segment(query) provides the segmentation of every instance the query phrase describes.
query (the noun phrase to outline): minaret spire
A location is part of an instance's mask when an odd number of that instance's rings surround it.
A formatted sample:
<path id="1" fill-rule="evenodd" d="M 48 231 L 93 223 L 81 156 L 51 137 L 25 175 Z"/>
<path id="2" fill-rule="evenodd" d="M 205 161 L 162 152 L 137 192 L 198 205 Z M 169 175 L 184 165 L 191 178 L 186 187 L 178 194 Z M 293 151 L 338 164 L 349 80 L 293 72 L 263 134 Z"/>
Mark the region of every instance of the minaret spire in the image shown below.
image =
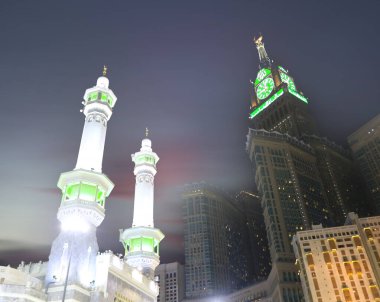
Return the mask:
<path id="1" fill-rule="evenodd" d="M 258 39 L 254 38 L 254 42 L 258 51 L 260 63 L 260 66 L 261 68 L 266 67 L 270 67 L 271 65 L 271 61 L 265 49 L 263 40 L 263 36 L 260 34 L 261 35 L 257 38 Z"/>
<path id="2" fill-rule="evenodd" d="M 125 250 L 125 257 L 129 265 L 138 269 L 148 276 L 153 277 L 155 268 L 159 263 L 159 243 L 164 237 L 163 233 L 158 229 L 154 228 L 153 216 L 154 200 L 154 177 L 157 171 L 156 166 L 159 158 L 154 151 L 153 153 L 151 140 L 147 138 L 148 130 L 146 127 L 146 136 L 142 141 L 140 151 L 132 155 L 132 160 L 135 164 L 134 173 L 136 177 L 134 206 L 133 223 L 132 228 L 121 230 L 120 239 L 124 246 Z"/>
<path id="3" fill-rule="evenodd" d="M 84 95 L 83 110 L 85 119 L 77 162 L 75 169 L 61 174 L 57 185 L 62 191 L 62 201 L 56 217 L 61 221 L 61 231 L 58 237 L 54 240 L 49 257 L 49 265 L 46 280 L 47 285 L 52 282 L 66 293 L 67 286 L 73 284 L 82 286 L 83 292 L 90 288 L 91 284 L 95 277 L 96 256 L 99 250 L 96 235 L 96 229 L 102 222 L 105 216 L 105 201 L 115 185 L 102 172 L 102 164 L 107 125 L 117 98 L 109 87 L 109 80 L 105 77 L 106 71 L 106 66 L 103 72 L 103 76 L 99 77 L 95 86 L 86 90 Z M 60 289 L 56 289 L 55 294 L 59 293 Z"/>

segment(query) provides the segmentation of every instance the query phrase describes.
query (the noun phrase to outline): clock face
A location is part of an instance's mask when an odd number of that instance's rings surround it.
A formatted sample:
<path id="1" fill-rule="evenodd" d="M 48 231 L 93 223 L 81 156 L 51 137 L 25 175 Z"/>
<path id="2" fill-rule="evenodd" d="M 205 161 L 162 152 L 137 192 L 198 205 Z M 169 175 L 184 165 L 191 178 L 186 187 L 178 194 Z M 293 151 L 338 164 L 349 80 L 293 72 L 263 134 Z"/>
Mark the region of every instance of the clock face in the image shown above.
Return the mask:
<path id="1" fill-rule="evenodd" d="M 270 71 L 272 70 L 265 68 L 262 69 L 258 72 L 257 77 L 255 81 L 255 85 L 256 85 L 263 79 L 272 72 Z"/>
<path id="2" fill-rule="evenodd" d="M 287 74 L 280 72 L 280 76 L 281 80 L 285 83 L 287 83 L 289 89 L 295 91 L 296 91 L 296 88 L 294 82 Z"/>
<path id="3" fill-rule="evenodd" d="M 264 99 L 270 95 L 270 94 L 273 90 L 274 86 L 274 82 L 272 78 L 270 77 L 269 77 L 265 79 L 257 86 L 256 91 L 257 96 L 260 100 Z"/>

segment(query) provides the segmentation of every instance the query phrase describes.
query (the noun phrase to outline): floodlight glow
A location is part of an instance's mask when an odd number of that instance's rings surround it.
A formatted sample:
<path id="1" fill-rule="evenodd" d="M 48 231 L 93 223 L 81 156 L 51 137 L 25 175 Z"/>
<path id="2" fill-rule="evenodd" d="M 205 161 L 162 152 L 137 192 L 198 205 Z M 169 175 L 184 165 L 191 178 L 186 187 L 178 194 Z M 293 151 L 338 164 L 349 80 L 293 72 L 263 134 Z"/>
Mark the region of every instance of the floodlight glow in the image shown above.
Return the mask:
<path id="1" fill-rule="evenodd" d="M 81 218 L 77 216 L 72 216 L 74 217 L 69 217 L 64 221 L 62 222 L 61 227 L 63 231 L 69 231 L 80 232 L 84 233 L 88 232 L 90 227 L 88 223 L 84 220 Z"/>
<path id="2" fill-rule="evenodd" d="M 139 282 L 142 282 L 143 277 L 141 273 L 139 271 L 135 270 L 133 270 L 132 273 L 133 280 L 134 279 Z"/>
<path id="3" fill-rule="evenodd" d="M 150 281 L 149 286 L 152 291 L 157 291 L 157 286 L 155 282 L 154 281 Z"/>

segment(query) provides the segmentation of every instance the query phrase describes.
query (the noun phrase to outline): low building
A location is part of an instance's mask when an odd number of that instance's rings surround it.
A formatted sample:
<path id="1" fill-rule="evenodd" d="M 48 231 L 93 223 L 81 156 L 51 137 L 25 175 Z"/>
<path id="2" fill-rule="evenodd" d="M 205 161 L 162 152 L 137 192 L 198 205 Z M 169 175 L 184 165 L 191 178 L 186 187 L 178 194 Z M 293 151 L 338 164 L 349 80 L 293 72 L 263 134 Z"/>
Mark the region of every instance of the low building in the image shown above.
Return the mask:
<path id="1" fill-rule="evenodd" d="M 179 302 L 183 300 L 184 296 L 185 289 L 184 270 L 184 266 L 177 262 L 172 262 L 174 263 L 160 264 L 156 269 L 156 280 L 158 280 L 159 290 L 159 294 L 157 298 L 157 302 Z"/>
<path id="2" fill-rule="evenodd" d="M 300 274 L 305 301 L 312 302 L 361 301 L 361 302 L 380 301 L 379 283 L 380 279 L 380 216 L 364 218 L 360 218 L 354 213 L 349 213 L 345 226 L 329 228 L 324 228 L 320 225 L 315 227 L 311 230 L 297 232 L 293 239 L 292 243 L 296 256 Z"/>

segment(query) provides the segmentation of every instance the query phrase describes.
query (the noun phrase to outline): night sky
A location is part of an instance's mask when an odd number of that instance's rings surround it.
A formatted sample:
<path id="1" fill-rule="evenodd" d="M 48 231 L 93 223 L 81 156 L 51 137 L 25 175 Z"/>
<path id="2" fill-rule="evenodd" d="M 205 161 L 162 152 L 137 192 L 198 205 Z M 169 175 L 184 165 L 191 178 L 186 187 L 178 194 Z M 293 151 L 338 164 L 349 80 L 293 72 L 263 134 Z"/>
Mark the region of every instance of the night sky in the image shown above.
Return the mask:
<path id="1" fill-rule="evenodd" d="M 154 150 L 160 157 L 155 184 L 155 225 L 166 234 L 161 251 L 161 262 L 183 261 L 182 222 L 179 192 L 184 184 L 203 180 L 232 191 L 253 188 L 253 175 L 245 148 L 248 120 L 250 92 L 249 80 L 255 78 L 258 68 L 258 56 L 252 38 L 262 32 L 269 57 L 289 70 L 297 85 L 310 100 L 309 107 L 323 134 L 343 144 L 350 133 L 380 112 L 379 58 L 380 40 L 379 1 L 246 1 L 240 0 L 188 1 L 0 1 L 0 84 L 1 100 L 0 123 L 0 187 L 0 265 L 47 259 L 53 239 L 59 234 L 59 224 L 56 215 L 62 196 L 56 186 L 60 172 L 72 170 L 76 162 L 84 120 L 83 114 L 79 112 L 84 91 L 95 84 L 104 64 L 109 67 L 110 87 L 119 98 L 108 126 L 103 171 L 116 185 L 106 203 L 106 218 L 97 233 L 100 249 L 122 253 L 118 229 L 130 227 L 132 223 L 134 184 L 133 167 L 130 155 L 139 150 L 145 127 L 149 127 Z"/>

